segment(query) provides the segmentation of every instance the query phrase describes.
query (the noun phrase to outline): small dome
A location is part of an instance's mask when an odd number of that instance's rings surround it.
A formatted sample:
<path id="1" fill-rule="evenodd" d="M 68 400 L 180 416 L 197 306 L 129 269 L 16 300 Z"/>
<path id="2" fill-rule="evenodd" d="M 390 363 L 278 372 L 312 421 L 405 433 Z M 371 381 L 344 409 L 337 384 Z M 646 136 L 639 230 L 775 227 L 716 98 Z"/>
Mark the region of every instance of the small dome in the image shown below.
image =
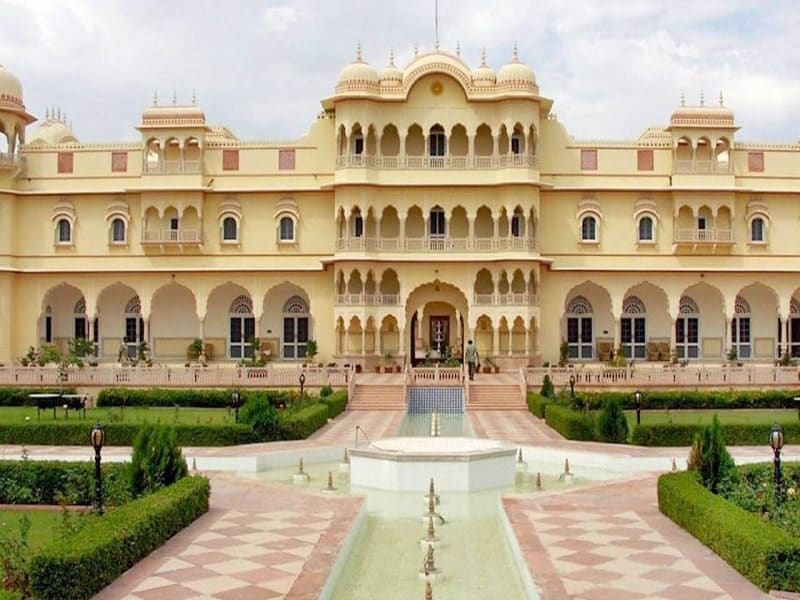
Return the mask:
<path id="1" fill-rule="evenodd" d="M 474 86 L 482 87 L 495 86 L 497 78 L 494 70 L 489 67 L 486 61 L 486 54 L 485 49 L 482 52 L 482 58 L 480 66 L 472 71 L 471 75 Z"/>
<path id="2" fill-rule="evenodd" d="M 0 64 L 0 109 L 5 108 L 24 111 L 23 94 L 22 86 L 19 79 L 10 71 Z"/>
<path id="3" fill-rule="evenodd" d="M 505 65 L 499 70 L 497 77 L 497 85 L 502 88 L 516 90 L 538 92 L 535 76 L 533 70 L 525 64 L 519 61 L 516 45 L 515 45 L 512 62 Z"/>
<path id="4" fill-rule="evenodd" d="M 379 78 L 381 86 L 398 86 L 402 83 L 403 73 L 394 63 L 394 56 L 393 51 L 390 54 L 389 64 L 380 71 Z"/>
<path id="5" fill-rule="evenodd" d="M 67 123 L 66 119 L 66 115 L 61 116 L 60 111 L 57 115 L 53 112 L 48 111 L 46 120 L 37 128 L 31 137 L 31 144 L 55 145 L 65 143 L 79 143 L 79 141 Z"/>
<path id="6" fill-rule="evenodd" d="M 376 70 L 370 65 L 362 60 L 360 43 L 357 52 L 356 59 L 341 71 L 337 81 L 336 88 L 336 92 L 349 91 L 371 91 L 377 88 L 379 82 Z"/>

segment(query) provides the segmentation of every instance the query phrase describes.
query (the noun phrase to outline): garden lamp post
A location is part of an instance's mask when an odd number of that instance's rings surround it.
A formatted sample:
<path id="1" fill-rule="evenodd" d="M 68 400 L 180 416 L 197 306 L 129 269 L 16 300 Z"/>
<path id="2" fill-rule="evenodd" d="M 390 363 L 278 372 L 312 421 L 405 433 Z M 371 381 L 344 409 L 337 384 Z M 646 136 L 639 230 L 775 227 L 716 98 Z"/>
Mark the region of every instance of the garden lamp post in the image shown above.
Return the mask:
<path id="1" fill-rule="evenodd" d="M 641 425 L 641 413 L 642 397 L 642 393 L 638 390 L 634 393 L 634 397 L 636 406 L 636 415 L 637 425 Z"/>
<path id="2" fill-rule="evenodd" d="M 569 378 L 570 391 L 571 395 L 571 399 L 574 401 L 575 397 L 575 393 L 574 391 L 576 380 L 575 375 L 571 374 Z"/>
<path id="3" fill-rule="evenodd" d="M 233 389 L 231 395 L 231 405 L 234 410 L 235 414 L 235 423 L 238 423 L 239 417 L 239 410 L 241 406 L 241 397 L 240 393 L 238 389 Z"/>
<path id="4" fill-rule="evenodd" d="M 304 394 L 304 387 L 306 379 L 306 377 L 304 373 L 299 374 L 300 393 L 301 399 L 303 398 Z"/>
<path id="5" fill-rule="evenodd" d="M 103 515 L 103 509 L 102 481 L 101 462 L 101 451 L 105 441 L 105 432 L 101 424 L 97 422 L 92 429 L 90 435 L 91 442 L 95 452 L 95 481 L 96 485 L 95 496 L 95 510 L 98 515 Z"/>
<path id="6" fill-rule="evenodd" d="M 780 453 L 784 443 L 784 436 L 782 428 L 778 425 L 774 424 L 769 433 L 769 441 L 774 453 L 774 479 L 775 493 L 777 502 L 781 502 L 782 498 L 782 478 Z"/>

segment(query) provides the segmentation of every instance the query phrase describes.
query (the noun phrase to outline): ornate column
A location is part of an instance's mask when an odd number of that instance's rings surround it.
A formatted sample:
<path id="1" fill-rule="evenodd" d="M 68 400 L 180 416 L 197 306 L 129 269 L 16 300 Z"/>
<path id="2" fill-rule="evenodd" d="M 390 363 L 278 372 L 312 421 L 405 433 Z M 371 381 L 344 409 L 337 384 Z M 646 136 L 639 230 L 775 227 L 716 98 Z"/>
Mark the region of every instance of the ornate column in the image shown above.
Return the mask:
<path id="1" fill-rule="evenodd" d="M 466 164 L 467 168 L 474 167 L 474 158 L 475 154 L 474 145 L 474 140 L 475 140 L 474 136 L 468 136 L 467 137 L 468 147 Z"/>
<path id="2" fill-rule="evenodd" d="M 614 345 L 613 350 L 615 354 L 620 347 L 621 345 L 621 318 L 614 318 Z"/>
<path id="3" fill-rule="evenodd" d="M 492 356 L 498 356 L 500 353 L 500 339 L 499 320 L 497 324 L 493 323 L 493 329 L 492 352 Z"/>
<path id="4" fill-rule="evenodd" d="M 399 138 L 400 143 L 399 154 L 399 162 L 398 167 L 405 167 L 406 161 L 406 145 L 407 135 L 400 135 Z"/>
<path id="5" fill-rule="evenodd" d="M 405 251 L 406 226 L 406 216 L 399 216 L 399 246 L 398 251 Z"/>
<path id="6" fill-rule="evenodd" d="M 475 215 L 467 214 L 468 224 L 468 243 L 470 248 L 475 249 Z"/>

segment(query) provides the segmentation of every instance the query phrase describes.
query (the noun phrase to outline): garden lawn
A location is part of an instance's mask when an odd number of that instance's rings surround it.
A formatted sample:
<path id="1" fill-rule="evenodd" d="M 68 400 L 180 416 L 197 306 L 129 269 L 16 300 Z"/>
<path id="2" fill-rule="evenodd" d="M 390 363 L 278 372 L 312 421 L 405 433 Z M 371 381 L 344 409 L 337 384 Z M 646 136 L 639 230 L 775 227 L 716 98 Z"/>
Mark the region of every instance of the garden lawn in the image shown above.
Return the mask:
<path id="1" fill-rule="evenodd" d="M 100 422 L 105 424 L 114 422 L 134 424 L 143 423 L 157 424 L 218 425 L 234 424 L 234 412 L 224 408 L 131 407 L 124 408 L 116 407 L 102 408 L 87 408 L 85 421 L 89 423 Z M 0 424 L 25 422 L 27 417 L 32 423 L 37 421 L 37 407 L 0 407 Z M 66 422 L 73 423 L 82 421 L 82 412 L 70 410 L 67 419 L 63 407 L 56 410 L 56 422 L 62 423 Z M 54 422 L 52 409 L 40 411 L 39 419 L 41 423 Z"/>
<path id="2" fill-rule="evenodd" d="M 19 526 L 19 521 L 22 515 L 27 515 L 31 522 L 28 540 L 30 551 L 37 550 L 50 540 L 58 530 L 63 518 L 61 510 L 0 510 L 0 537 L 4 537 L 9 534 L 14 538 L 18 538 Z"/>
<path id="3" fill-rule="evenodd" d="M 719 415 L 720 424 L 760 424 L 771 425 L 775 423 L 796 423 L 798 419 L 797 409 L 704 409 L 700 410 L 641 410 L 641 424 L 655 424 L 710 425 L 715 414 Z M 626 410 L 625 413 L 631 432 L 636 425 L 636 410 Z"/>

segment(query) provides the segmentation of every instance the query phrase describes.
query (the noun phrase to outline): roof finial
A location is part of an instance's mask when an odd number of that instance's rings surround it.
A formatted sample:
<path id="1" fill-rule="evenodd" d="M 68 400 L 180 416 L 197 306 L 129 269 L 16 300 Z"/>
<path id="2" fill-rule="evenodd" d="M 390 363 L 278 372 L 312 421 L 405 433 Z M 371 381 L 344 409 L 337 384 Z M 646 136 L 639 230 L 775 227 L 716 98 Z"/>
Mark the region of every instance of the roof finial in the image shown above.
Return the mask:
<path id="1" fill-rule="evenodd" d="M 460 41 L 457 41 L 456 44 L 456 56 L 460 57 L 461 56 Z"/>
<path id="2" fill-rule="evenodd" d="M 60 106 L 57 110 L 57 120 L 61 121 L 61 111 Z"/>
<path id="3" fill-rule="evenodd" d="M 682 88 L 680 96 L 680 105 L 681 107 L 685 107 L 685 92 Z"/>
<path id="4" fill-rule="evenodd" d="M 724 107 L 724 99 L 722 90 L 720 90 L 719 97 L 719 103 L 720 107 Z"/>
<path id="5" fill-rule="evenodd" d="M 435 48 L 438 52 L 439 48 L 439 22 L 438 18 L 439 8 L 439 4 L 438 0 L 435 0 Z"/>
<path id="6" fill-rule="evenodd" d="M 197 104 L 196 92 L 197 91 L 193 89 L 192 94 L 192 104 L 193 106 Z"/>
<path id="7" fill-rule="evenodd" d="M 414 47 L 414 58 L 417 58 L 419 54 L 419 47 L 417 42 L 415 42 Z"/>
<path id="8" fill-rule="evenodd" d="M 486 49 L 484 46 L 482 49 L 481 58 L 481 62 L 480 67 L 487 67 L 486 58 Z"/>
<path id="9" fill-rule="evenodd" d="M 66 124 L 68 120 L 66 111 L 64 111 L 63 116 L 63 122 Z"/>
<path id="10" fill-rule="evenodd" d="M 49 108 L 46 107 L 45 118 L 45 120 L 49 120 L 50 119 Z"/>
<path id="11" fill-rule="evenodd" d="M 704 92 L 701 88 L 700 95 L 700 106 L 703 107 L 704 107 Z"/>
<path id="12" fill-rule="evenodd" d="M 157 90 L 154 90 L 152 103 L 154 107 L 158 105 L 158 95 Z"/>
<path id="13" fill-rule="evenodd" d="M 177 104 L 177 94 L 175 90 L 173 91 L 172 104 L 175 105 Z"/>
<path id="14" fill-rule="evenodd" d="M 512 61 L 516 63 L 517 62 L 519 62 L 518 51 L 518 46 L 517 41 L 515 41 L 513 47 L 513 52 Z"/>
<path id="15" fill-rule="evenodd" d="M 357 42 L 356 57 L 356 62 L 363 62 L 362 55 L 362 51 L 361 42 L 359 41 Z"/>

